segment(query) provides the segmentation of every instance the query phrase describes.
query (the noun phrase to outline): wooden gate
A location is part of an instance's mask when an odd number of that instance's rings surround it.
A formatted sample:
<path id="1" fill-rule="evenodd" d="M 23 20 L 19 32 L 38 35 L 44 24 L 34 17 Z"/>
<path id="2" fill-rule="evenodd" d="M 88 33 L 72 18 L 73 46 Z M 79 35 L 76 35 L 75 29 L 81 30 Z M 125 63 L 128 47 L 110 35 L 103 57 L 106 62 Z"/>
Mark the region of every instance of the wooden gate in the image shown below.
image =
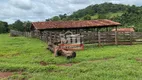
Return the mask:
<path id="1" fill-rule="evenodd" d="M 133 42 L 138 43 L 142 43 L 142 32 L 134 32 L 133 34 L 133 38 L 134 38 Z"/>
<path id="2" fill-rule="evenodd" d="M 118 45 L 131 45 L 133 40 L 132 36 L 132 32 L 117 32 Z"/>

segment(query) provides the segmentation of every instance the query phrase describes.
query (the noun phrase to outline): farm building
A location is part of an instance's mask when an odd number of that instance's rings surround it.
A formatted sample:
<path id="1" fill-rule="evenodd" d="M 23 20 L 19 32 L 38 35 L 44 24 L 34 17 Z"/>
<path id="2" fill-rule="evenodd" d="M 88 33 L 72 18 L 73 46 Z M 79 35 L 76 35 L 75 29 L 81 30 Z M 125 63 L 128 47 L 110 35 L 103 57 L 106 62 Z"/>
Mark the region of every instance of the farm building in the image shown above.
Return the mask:
<path id="1" fill-rule="evenodd" d="M 85 30 L 88 29 L 97 29 L 104 28 L 113 27 L 113 28 L 121 25 L 120 23 L 105 19 L 101 19 L 103 20 L 93 20 L 79 21 L 55 21 L 41 22 L 33 22 L 31 28 L 32 32 L 33 30 L 37 30 L 41 32 L 47 30 L 47 31 L 50 30 L 73 30 L 73 31 L 75 30 L 77 32 L 83 29 Z"/>
<path id="2" fill-rule="evenodd" d="M 120 23 L 105 19 L 100 19 L 102 20 L 94 20 L 78 21 L 56 21 L 40 22 L 33 22 L 31 26 L 31 31 L 33 36 L 41 39 L 45 41 L 49 39 L 48 38 L 54 35 L 56 36 L 56 40 L 58 38 L 59 34 L 62 34 L 68 31 L 69 31 L 75 34 L 80 34 L 84 36 L 84 39 L 85 43 L 99 43 L 101 41 L 106 41 L 105 39 L 107 38 L 103 39 L 102 39 L 98 37 L 102 35 L 99 35 L 99 32 L 106 32 L 110 31 L 115 28 L 117 32 L 117 27 L 121 25 Z M 110 37 L 105 33 L 102 33 L 103 36 L 105 34 L 105 37 L 109 38 L 110 40 L 109 39 L 110 43 L 113 39 L 113 43 L 116 39 L 115 34 L 111 34 L 113 35 L 112 38 L 110 34 Z"/>
<path id="3" fill-rule="evenodd" d="M 132 26 L 131 28 L 118 28 L 117 31 L 120 32 L 135 32 L 135 30 Z M 116 31 L 116 29 L 112 29 L 112 31 Z"/>

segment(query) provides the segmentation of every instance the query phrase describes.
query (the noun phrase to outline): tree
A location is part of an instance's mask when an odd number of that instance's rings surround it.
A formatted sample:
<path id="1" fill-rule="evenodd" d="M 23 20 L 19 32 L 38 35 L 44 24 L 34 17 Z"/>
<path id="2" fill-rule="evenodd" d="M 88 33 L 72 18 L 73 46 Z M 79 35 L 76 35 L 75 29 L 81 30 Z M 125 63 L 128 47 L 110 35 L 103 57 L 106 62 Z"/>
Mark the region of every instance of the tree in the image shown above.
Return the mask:
<path id="1" fill-rule="evenodd" d="M 7 29 L 3 23 L 4 22 L 0 22 L 0 35 L 2 33 L 6 33 L 7 31 L 6 32 Z"/>
<path id="2" fill-rule="evenodd" d="M 78 18 L 73 18 L 72 20 L 78 21 L 80 19 Z"/>
<path id="3" fill-rule="evenodd" d="M 91 20 L 91 16 L 89 14 L 85 16 L 84 15 L 83 20 Z"/>
<path id="4" fill-rule="evenodd" d="M 130 13 L 135 13 L 139 10 L 138 9 L 135 5 L 133 5 L 129 8 L 128 8 L 127 12 Z"/>
<path id="5" fill-rule="evenodd" d="M 11 29 L 20 31 L 24 31 L 24 29 L 23 22 L 19 20 L 17 20 L 16 22 L 15 20 L 15 24 L 14 22 L 10 27 Z"/>
<path id="6" fill-rule="evenodd" d="M 0 33 L 5 33 L 9 31 L 8 24 L 7 22 L 0 21 Z"/>
<path id="7" fill-rule="evenodd" d="M 6 29 L 6 32 L 9 32 L 8 23 L 7 22 L 3 22 L 2 20 L 2 22 L 4 25 Z"/>
<path id="8" fill-rule="evenodd" d="M 59 16 L 55 16 L 50 20 L 55 21 L 59 21 L 60 19 L 60 17 Z"/>
<path id="9" fill-rule="evenodd" d="M 47 19 L 44 21 L 51 21 L 51 19 Z"/>
<path id="10" fill-rule="evenodd" d="M 99 14 L 98 17 L 98 19 L 106 19 L 107 18 L 105 14 Z"/>
<path id="11" fill-rule="evenodd" d="M 29 32 L 30 31 L 31 23 L 30 21 L 27 21 L 23 23 L 24 29 L 25 31 Z"/>
<path id="12" fill-rule="evenodd" d="M 62 15 L 60 14 L 59 16 L 61 20 L 65 19 L 67 16 L 67 14 Z"/>

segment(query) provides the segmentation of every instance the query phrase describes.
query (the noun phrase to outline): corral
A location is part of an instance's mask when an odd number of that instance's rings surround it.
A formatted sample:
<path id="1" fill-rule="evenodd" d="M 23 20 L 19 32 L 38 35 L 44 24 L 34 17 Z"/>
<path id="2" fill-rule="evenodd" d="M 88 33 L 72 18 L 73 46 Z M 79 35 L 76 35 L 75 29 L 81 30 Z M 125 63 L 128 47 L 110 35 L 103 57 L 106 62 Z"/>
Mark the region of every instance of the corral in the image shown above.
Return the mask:
<path id="1" fill-rule="evenodd" d="M 39 22 L 33 22 L 31 26 L 31 32 L 23 32 L 15 31 L 11 30 L 11 34 L 21 35 L 25 35 L 27 37 L 32 37 L 40 39 L 46 42 L 49 42 L 52 37 L 54 37 L 54 41 L 59 41 L 60 39 L 60 34 L 64 34 L 69 31 L 73 33 L 74 34 L 79 34 L 83 36 L 84 36 L 82 40 L 83 40 L 83 43 L 88 44 L 93 44 L 101 46 L 104 45 L 114 45 L 125 44 L 130 45 L 134 42 L 140 42 L 142 41 L 142 37 L 141 32 L 134 32 L 134 30 L 132 31 L 126 31 L 129 29 L 133 29 L 131 28 L 123 28 L 123 31 L 122 30 L 122 28 L 118 29 L 120 28 L 117 28 L 122 25 L 120 23 L 105 19 L 102 20 L 97 20 L 79 21 L 57 21 Z M 119 31 L 120 29 L 122 31 Z M 113 28 L 113 32 L 112 30 Z"/>
<path id="2" fill-rule="evenodd" d="M 57 21 L 39 22 L 33 22 L 31 26 L 31 36 L 34 37 L 38 38 L 47 42 L 48 44 L 48 49 L 52 52 L 53 52 L 55 56 L 65 55 L 68 59 L 76 57 L 76 53 L 73 51 L 79 50 L 83 50 L 84 48 L 84 41 L 85 43 L 89 40 L 84 40 L 89 38 L 88 37 L 88 36 L 92 38 L 89 41 L 91 40 L 95 42 L 92 43 L 98 43 L 99 46 L 101 46 L 101 42 L 106 40 L 108 42 L 106 43 L 118 44 L 118 41 L 117 36 L 118 38 L 117 30 L 117 26 L 118 26 L 122 25 L 120 23 L 105 19 L 103 20 L 97 20 L 79 21 Z M 106 33 L 110 35 L 110 37 L 107 36 L 109 35 L 102 35 L 101 36 L 100 31 L 108 31 L 112 28 L 115 28 L 115 33 L 113 34 Z M 84 33 L 88 34 L 90 32 L 96 32 L 91 35 L 85 35 Z M 101 38 L 102 37 L 104 38 Z"/>
<path id="3" fill-rule="evenodd" d="M 59 34 L 63 34 L 67 32 L 68 31 L 72 32 L 74 34 L 79 34 L 84 36 L 84 40 L 83 40 L 86 44 L 87 42 L 91 43 L 89 42 L 98 43 L 100 46 L 101 44 L 101 37 L 100 32 L 107 32 L 114 28 L 115 28 L 117 32 L 117 26 L 118 26 L 122 25 L 120 23 L 105 19 L 103 21 L 103 19 L 101 20 L 96 20 L 80 21 L 57 21 L 41 22 L 33 22 L 31 27 L 31 31 L 34 33 L 32 35 L 35 37 L 39 38 L 47 42 L 48 42 L 49 37 L 52 36 L 57 37 L 54 39 L 60 39 L 59 36 Z M 117 39 L 116 38 L 118 37 L 114 36 L 117 34 L 114 33 L 113 39 L 116 44 Z M 92 35 L 88 34 L 91 33 L 92 33 Z M 92 39 L 89 39 L 90 38 Z"/>
<path id="4" fill-rule="evenodd" d="M 57 21 L 39 22 L 33 22 L 31 26 L 31 31 L 29 32 L 23 32 L 15 31 L 11 30 L 11 35 L 23 35 L 27 37 L 37 38 L 42 40 L 46 42 L 48 45 L 48 47 L 47 47 L 50 51 L 54 53 L 54 56 L 59 56 L 63 55 L 64 56 L 68 59 L 76 57 L 76 50 L 84 50 L 84 44 L 91 44 L 99 46 L 108 45 L 131 45 L 135 43 L 136 42 L 142 42 L 142 37 L 141 32 L 134 32 L 134 29 L 132 28 L 119 28 L 117 27 L 122 25 L 120 23 L 109 20 L 103 19 L 105 20 L 98 20 L 80 21 Z"/>

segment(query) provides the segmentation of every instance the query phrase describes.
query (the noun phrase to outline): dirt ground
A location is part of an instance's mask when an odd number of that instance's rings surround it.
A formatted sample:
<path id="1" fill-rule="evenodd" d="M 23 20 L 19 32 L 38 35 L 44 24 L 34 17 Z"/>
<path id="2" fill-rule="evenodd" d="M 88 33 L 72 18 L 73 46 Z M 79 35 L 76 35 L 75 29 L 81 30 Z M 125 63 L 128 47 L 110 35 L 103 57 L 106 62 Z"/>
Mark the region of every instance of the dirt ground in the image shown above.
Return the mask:
<path id="1" fill-rule="evenodd" d="M 11 72 L 0 72 L 0 80 L 2 78 L 6 78 L 13 75 L 13 73 Z"/>
<path id="2" fill-rule="evenodd" d="M 89 62 L 93 62 L 102 61 L 106 61 L 114 58 L 116 57 L 110 57 L 106 58 L 98 59 L 94 60 L 90 60 Z M 72 66 L 72 65 L 80 63 L 80 62 L 76 63 L 71 63 L 61 64 L 57 64 L 57 66 Z M 51 65 L 49 64 L 48 63 L 44 61 L 40 61 L 40 65 L 44 66 Z"/>

